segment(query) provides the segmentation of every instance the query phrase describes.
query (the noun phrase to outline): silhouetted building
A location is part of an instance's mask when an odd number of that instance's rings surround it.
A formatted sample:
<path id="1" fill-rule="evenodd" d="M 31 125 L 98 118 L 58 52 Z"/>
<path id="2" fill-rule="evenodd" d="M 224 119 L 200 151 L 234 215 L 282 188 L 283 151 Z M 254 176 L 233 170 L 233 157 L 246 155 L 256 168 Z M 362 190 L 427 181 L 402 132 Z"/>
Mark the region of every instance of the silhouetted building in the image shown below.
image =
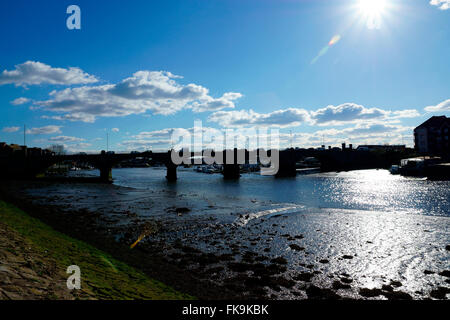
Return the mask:
<path id="1" fill-rule="evenodd" d="M 434 116 L 429 119 L 416 128 L 414 129 L 415 145 L 415 149 L 420 153 L 425 154 L 436 155 L 449 154 L 450 147 L 449 146 L 449 139 L 450 119 L 445 116 Z"/>
<path id="2" fill-rule="evenodd" d="M 22 155 L 26 153 L 26 149 L 28 149 L 24 146 L 20 146 L 16 144 L 12 144 L 8 145 L 8 144 L 2 142 L 1 144 L 0 142 L 0 155 L 5 156 L 9 156 L 13 155 L 22 154 Z"/>
<path id="3" fill-rule="evenodd" d="M 52 152 L 50 150 L 38 148 L 29 148 L 25 146 L 21 146 L 16 144 L 7 144 L 3 142 L 0 142 L 0 156 L 3 157 L 9 157 L 13 156 L 17 157 L 18 156 L 39 157 L 52 155 Z"/>
<path id="4" fill-rule="evenodd" d="M 394 151 L 398 152 L 405 151 L 406 149 L 406 145 L 359 145 L 357 149 L 355 150 L 362 151 Z"/>
<path id="5" fill-rule="evenodd" d="M 39 157 L 44 155 L 44 150 L 40 148 L 28 148 L 27 152 L 27 156 Z"/>

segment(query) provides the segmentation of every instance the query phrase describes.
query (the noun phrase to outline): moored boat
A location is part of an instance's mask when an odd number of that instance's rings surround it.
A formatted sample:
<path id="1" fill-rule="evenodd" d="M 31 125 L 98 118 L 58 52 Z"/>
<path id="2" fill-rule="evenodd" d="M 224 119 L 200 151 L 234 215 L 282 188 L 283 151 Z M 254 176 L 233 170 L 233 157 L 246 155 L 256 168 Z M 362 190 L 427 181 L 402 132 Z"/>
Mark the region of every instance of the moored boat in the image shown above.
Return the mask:
<path id="1" fill-rule="evenodd" d="M 400 169 L 399 165 L 392 165 L 390 169 L 389 168 L 390 173 L 395 175 L 396 174 L 400 174 L 400 170 L 398 169 Z"/>

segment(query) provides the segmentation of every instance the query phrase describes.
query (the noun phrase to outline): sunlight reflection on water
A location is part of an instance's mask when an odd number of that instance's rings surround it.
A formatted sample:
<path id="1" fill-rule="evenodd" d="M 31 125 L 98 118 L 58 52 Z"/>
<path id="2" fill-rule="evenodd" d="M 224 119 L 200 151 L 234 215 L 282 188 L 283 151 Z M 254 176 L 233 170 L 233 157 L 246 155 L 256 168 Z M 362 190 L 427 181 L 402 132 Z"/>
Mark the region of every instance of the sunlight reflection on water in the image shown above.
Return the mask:
<path id="1" fill-rule="evenodd" d="M 324 173 L 285 179 L 278 179 L 271 177 L 263 177 L 257 174 L 244 174 L 239 181 L 235 182 L 224 181 L 220 174 L 210 175 L 194 172 L 190 169 L 183 169 L 178 172 L 179 180 L 176 185 L 168 186 L 172 190 L 178 193 L 194 192 L 208 197 L 212 195 L 224 195 L 242 198 L 252 198 L 282 203 L 292 203 L 313 208 L 332 208 L 343 209 L 376 210 L 390 212 L 404 212 L 416 214 L 450 216 L 450 181 L 427 181 L 422 179 L 408 178 L 390 174 L 388 170 L 367 170 L 333 173 Z M 159 190 L 168 187 L 164 177 L 166 170 L 130 169 L 113 171 L 116 184 L 141 189 Z"/>

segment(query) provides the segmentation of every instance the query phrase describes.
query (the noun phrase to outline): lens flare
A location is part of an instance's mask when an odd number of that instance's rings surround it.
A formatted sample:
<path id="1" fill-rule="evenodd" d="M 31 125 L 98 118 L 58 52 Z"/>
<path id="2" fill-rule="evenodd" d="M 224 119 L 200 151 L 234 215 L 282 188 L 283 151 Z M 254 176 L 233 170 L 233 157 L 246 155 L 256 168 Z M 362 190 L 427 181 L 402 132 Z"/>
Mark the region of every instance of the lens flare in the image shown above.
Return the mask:
<path id="1" fill-rule="evenodd" d="M 340 35 L 336 35 L 332 37 L 327 46 L 323 47 L 319 52 L 317 56 L 311 61 L 311 64 L 315 64 L 320 57 L 324 55 L 328 52 L 329 48 L 336 44 L 340 41 L 341 37 Z"/>
<path id="2" fill-rule="evenodd" d="M 331 46 L 337 43 L 338 43 L 341 38 L 341 36 L 339 35 L 335 35 L 330 41 L 328 45 L 329 46 Z"/>

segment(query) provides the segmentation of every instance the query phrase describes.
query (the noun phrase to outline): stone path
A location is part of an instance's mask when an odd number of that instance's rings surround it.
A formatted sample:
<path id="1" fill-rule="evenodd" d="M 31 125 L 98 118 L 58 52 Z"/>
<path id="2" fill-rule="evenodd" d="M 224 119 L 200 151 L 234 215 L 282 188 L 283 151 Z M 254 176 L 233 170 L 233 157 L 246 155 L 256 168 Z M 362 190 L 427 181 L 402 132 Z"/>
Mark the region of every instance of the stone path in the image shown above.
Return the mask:
<path id="1" fill-rule="evenodd" d="M 47 257 L 43 257 L 39 251 L 30 243 L 19 234 L 0 222 L 0 300 L 36 300 L 47 299 L 70 300 L 83 297 L 84 299 L 89 298 L 84 292 L 68 291 L 66 284 L 67 276 L 63 270 L 59 270 L 55 261 Z"/>

